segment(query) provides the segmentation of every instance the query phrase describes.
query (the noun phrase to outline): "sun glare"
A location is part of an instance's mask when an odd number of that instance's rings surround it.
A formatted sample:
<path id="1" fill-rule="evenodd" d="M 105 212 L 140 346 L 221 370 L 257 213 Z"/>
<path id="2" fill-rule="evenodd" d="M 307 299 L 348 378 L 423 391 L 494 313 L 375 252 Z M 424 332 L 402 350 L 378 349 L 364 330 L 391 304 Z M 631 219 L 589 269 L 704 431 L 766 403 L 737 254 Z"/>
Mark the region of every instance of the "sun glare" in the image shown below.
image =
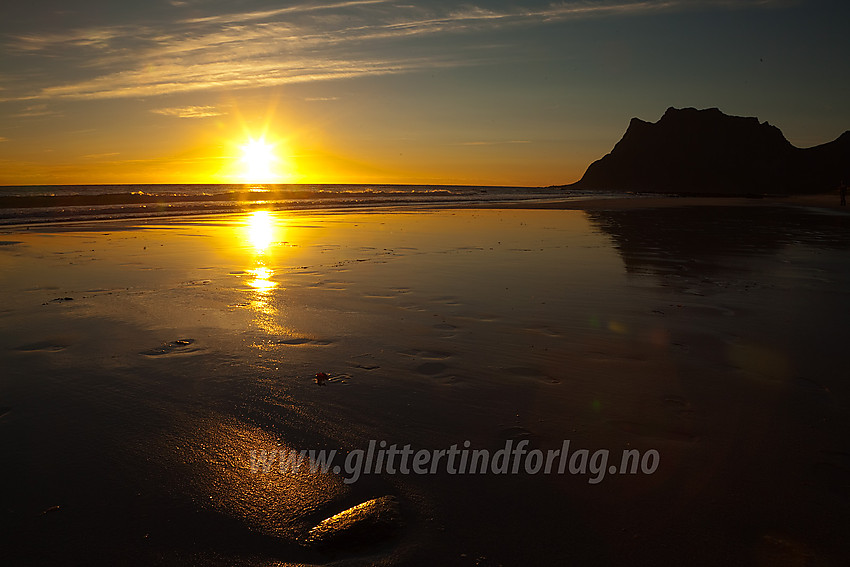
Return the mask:
<path id="1" fill-rule="evenodd" d="M 249 216 L 247 227 L 247 235 L 250 242 L 256 253 L 260 254 L 264 254 L 269 247 L 274 241 L 276 237 L 276 228 L 274 219 L 269 211 L 255 211 Z"/>
<path id="2" fill-rule="evenodd" d="M 266 267 L 259 267 L 255 269 L 247 270 L 255 278 L 247 282 L 249 286 L 255 289 L 261 294 L 275 288 L 278 284 L 270 279 L 275 274 L 272 270 Z"/>
<path id="3" fill-rule="evenodd" d="M 252 139 L 245 144 L 241 146 L 242 154 L 242 162 L 244 166 L 242 173 L 243 180 L 248 183 L 265 183 L 277 181 L 278 176 L 275 171 L 275 167 L 278 159 L 275 153 L 275 146 L 266 142 L 264 137 L 256 140 Z"/>

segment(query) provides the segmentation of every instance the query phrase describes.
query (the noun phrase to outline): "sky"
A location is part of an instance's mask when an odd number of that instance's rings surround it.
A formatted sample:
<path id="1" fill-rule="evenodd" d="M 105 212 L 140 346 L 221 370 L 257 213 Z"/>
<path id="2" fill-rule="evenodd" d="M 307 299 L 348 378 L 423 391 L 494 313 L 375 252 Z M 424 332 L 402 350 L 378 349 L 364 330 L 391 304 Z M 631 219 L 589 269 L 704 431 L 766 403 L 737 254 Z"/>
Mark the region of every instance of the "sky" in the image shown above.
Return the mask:
<path id="1" fill-rule="evenodd" d="M 607 154 L 634 117 L 656 122 L 668 107 L 719 108 L 728 114 L 757 117 L 779 127 L 794 145 L 808 147 L 831 141 L 850 128 L 850 2 L 842 1 L 757 0 L 586 0 L 544 1 L 294 0 L 29 0 L 3 5 L 0 30 L 0 185 L 134 183 L 405 183 L 542 186 L 578 181 L 589 163 Z"/>

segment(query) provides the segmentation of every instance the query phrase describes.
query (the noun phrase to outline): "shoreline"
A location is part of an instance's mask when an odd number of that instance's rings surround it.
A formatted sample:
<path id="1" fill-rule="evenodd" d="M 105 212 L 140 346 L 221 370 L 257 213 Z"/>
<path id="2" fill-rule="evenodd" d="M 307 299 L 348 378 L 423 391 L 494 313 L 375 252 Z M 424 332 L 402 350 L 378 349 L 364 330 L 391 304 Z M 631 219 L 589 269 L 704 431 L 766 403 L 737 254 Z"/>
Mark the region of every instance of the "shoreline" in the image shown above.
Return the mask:
<path id="1" fill-rule="evenodd" d="M 722 197 L 638 194 L 629 196 L 552 199 L 509 200 L 492 202 L 453 202 L 427 203 L 403 206 L 376 207 L 367 205 L 355 205 L 347 207 L 319 208 L 301 208 L 271 207 L 276 212 L 303 215 L 317 215 L 407 213 L 454 210 L 598 210 L 628 210 L 685 207 L 789 207 L 805 209 L 819 209 L 850 214 L 850 208 L 841 206 L 837 195 L 828 194 L 752 197 Z M 14 232 L 18 230 L 63 225 L 79 225 L 89 223 L 120 222 L 132 221 L 141 223 L 167 221 L 184 218 L 218 217 L 243 214 L 258 210 L 267 210 L 262 204 L 235 210 L 185 212 L 180 214 L 121 216 L 110 218 L 83 218 L 0 224 L 0 232 Z"/>
<path id="2" fill-rule="evenodd" d="M 641 194 L 632 196 L 600 198 L 592 197 L 576 200 L 554 200 L 550 202 L 541 202 L 517 203 L 513 206 L 504 208 L 513 208 L 581 210 L 616 210 L 646 208 L 701 206 L 789 206 L 805 208 L 818 208 L 844 210 L 850 210 L 846 207 L 840 207 L 838 195 L 826 194 L 754 197 L 722 197 L 671 195 L 655 195 Z M 480 208 L 500 208 L 486 206 Z"/>

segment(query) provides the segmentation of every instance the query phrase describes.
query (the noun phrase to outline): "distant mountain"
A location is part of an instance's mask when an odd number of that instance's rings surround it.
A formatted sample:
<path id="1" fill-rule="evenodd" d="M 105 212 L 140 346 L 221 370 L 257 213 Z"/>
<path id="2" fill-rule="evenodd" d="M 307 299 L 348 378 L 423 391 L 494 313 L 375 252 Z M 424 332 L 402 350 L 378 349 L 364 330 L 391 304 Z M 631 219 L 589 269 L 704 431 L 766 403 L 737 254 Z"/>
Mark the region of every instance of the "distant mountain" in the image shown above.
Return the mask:
<path id="1" fill-rule="evenodd" d="M 658 122 L 652 124 L 633 117 L 625 134 L 609 154 L 591 164 L 580 181 L 566 187 L 580 189 L 677 193 L 720 194 L 764 194 L 815 193 L 835 190 L 843 178 L 850 184 L 850 131 L 846 131 L 836 140 L 819 146 L 803 149 L 793 146 L 776 127 L 752 117 L 739 117 L 726 115 L 716 108 L 701 110 L 691 108 L 677 109 L 670 107 Z"/>

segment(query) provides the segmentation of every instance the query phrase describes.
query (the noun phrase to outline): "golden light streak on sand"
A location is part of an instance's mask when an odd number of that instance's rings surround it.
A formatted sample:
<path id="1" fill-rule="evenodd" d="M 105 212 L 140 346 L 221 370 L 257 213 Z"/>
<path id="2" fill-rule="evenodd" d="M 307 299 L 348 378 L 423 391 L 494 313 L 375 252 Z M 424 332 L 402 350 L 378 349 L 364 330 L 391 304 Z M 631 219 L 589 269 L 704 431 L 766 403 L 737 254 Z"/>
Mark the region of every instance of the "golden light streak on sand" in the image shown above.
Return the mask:
<path id="1" fill-rule="evenodd" d="M 272 214 L 268 211 L 253 211 L 247 220 L 246 231 L 246 239 L 251 245 L 255 253 L 259 255 L 264 255 L 270 247 L 277 239 L 279 228 Z"/>

